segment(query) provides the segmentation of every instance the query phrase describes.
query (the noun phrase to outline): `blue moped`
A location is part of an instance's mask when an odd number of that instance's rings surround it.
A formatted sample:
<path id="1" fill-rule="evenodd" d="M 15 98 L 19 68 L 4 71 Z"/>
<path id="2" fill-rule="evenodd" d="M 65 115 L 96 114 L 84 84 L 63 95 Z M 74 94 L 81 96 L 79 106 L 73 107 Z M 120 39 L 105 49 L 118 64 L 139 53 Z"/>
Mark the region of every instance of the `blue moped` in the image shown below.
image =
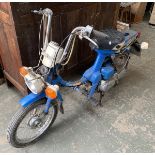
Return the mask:
<path id="1" fill-rule="evenodd" d="M 37 141 L 49 128 L 54 122 L 57 116 L 58 110 L 62 113 L 64 113 L 63 100 L 59 87 L 70 87 L 74 90 L 79 92 L 85 95 L 88 100 L 94 102 L 89 102 L 96 105 L 102 105 L 102 98 L 107 91 L 112 87 L 118 83 L 119 79 L 123 77 L 127 70 L 128 64 L 130 57 L 131 53 L 138 55 L 141 53 L 141 48 L 138 42 L 139 33 L 132 30 L 128 30 L 124 32 L 120 32 L 114 29 L 107 29 L 99 31 L 95 30 L 92 26 L 87 25 L 86 27 L 80 26 L 75 28 L 64 40 L 60 46 L 56 42 L 50 41 L 49 43 L 49 33 L 51 30 L 52 13 L 53 14 L 52 10 L 49 9 L 39 10 L 40 11 L 35 10 L 32 12 L 42 15 L 41 25 L 45 25 L 44 23 L 46 20 L 46 30 L 43 37 L 43 47 L 39 50 L 40 58 L 38 65 L 34 67 L 21 67 L 19 72 L 24 79 L 27 86 L 31 92 L 31 93 L 26 96 L 19 101 L 21 105 L 20 109 L 16 113 L 9 124 L 7 131 L 7 137 L 10 144 L 15 147 L 23 147 L 29 144 Z M 77 38 L 89 40 L 88 41 L 91 49 L 96 52 L 97 55 L 94 64 L 88 69 L 84 73 L 79 81 L 71 82 L 66 81 L 61 77 L 59 73 L 62 66 L 66 65 L 69 61 L 73 51 L 75 41 Z M 93 96 L 97 91 L 100 95 L 99 99 L 95 100 Z M 66 39 L 68 39 L 64 49 L 61 47 Z"/>

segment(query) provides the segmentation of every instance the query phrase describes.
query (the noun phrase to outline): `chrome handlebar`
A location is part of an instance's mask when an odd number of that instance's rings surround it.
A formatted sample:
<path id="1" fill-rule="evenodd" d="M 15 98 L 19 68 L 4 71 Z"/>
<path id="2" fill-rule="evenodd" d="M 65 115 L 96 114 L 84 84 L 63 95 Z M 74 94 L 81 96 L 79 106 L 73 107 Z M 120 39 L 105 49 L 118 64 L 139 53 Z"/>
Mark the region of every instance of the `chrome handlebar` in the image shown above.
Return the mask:
<path id="1" fill-rule="evenodd" d="M 45 51 L 48 45 L 49 41 L 50 30 L 51 32 L 52 30 L 52 29 L 51 25 L 53 12 L 51 9 L 45 8 L 47 9 L 34 10 L 30 11 L 36 14 L 42 15 L 43 16 L 42 19 L 44 20 L 46 16 L 47 20 L 47 23 L 45 31 L 45 32 L 44 34 L 43 32 L 43 47 L 42 51 Z M 44 35 L 45 34 L 45 36 Z"/>
<path id="2" fill-rule="evenodd" d="M 47 8 L 42 10 L 40 7 L 40 10 L 31 10 L 31 12 L 37 14 L 42 15 L 46 15 L 46 16 L 50 15 L 54 15 L 53 14 L 52 10 Z"/>
<path id="3" fill-rule="evenodd" d="M 85 40 L 86 39 L 96 46 L 96 48 L 99 48 L 98 44 L 87 36 L 84 36 Z"/>
<path id="4" fill-rule="evenodd" d="M 88 24 L 86 27 L 80 26 L 73 29 L 69 38 L 67 42 L 63 53 L 60 59 L 60 63 L 61 61 L 62 63 L 63 59 L 68 52 L 70 46 L 75 35 L 78 35 L 81 40 L 84 38 L 88 40 L 90 42 L 95 45 L 96 48 L 100 48 L 99 47 L 96 42 L 93 41 L 90 37 L 91 33 L 93 29 L 93 27 L 89 26 Z"/>
<path id="5" fill-rule="evenodd" d="M 69 50 L 71 44 L 76 34 L 77 35 L 78 35 L 81 40 L 84 38 L 88 40 L 90 42 L 97 48 L 98 48 L 98 47 L 97 43 L 93 41 L 90 37 L 91 33 L 92 33 L 93 27 L 92 27 L 88 25 L 85 27 L 81 26 L 74 28 L 70 35 L 65 47 L 64 51 L 59 61 L 60 62 L 62 62 L 67 54 Z M 49 39 L 49 33 L 52 28 L 51 27 L 52 16 L 53 14 L 52 10 L 51 10 L 47 8 L 43 10 L 42 9 L 38 10 L 33 10 L 30 12 L 32 12 L 36 14 L 42 15 L 43 17 L 42 16 L 43 22 L 45 17 L 47 18 L 47 23 L 45 33 L 45 38 L 43 35 L 43 47 L 42 51 L 44 52 L 46 49 L 48 45 Z"/>

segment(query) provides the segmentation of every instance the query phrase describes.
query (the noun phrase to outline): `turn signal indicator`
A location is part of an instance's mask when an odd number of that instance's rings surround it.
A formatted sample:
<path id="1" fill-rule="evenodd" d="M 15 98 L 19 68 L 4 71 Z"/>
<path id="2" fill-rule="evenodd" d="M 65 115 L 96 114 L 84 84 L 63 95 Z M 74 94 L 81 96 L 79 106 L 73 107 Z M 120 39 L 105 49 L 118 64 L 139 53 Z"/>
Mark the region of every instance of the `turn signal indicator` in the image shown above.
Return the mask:
<path id="1" fill-rule="evenodd" d="M 52 85 L 48 86 L 45 90 L 45 92 L 46 96 L 52 99 L 55 99 L 57 96 L 57 92 L 59 88 L 59 86 L 57 85 Z"/>
<path id="2" fill-rule="evenodd" d="M 27 68 L 22 66 L 19 70 L 19 73 L 24 77 L 29 73 L 27 69 L 25 69 Z"/>

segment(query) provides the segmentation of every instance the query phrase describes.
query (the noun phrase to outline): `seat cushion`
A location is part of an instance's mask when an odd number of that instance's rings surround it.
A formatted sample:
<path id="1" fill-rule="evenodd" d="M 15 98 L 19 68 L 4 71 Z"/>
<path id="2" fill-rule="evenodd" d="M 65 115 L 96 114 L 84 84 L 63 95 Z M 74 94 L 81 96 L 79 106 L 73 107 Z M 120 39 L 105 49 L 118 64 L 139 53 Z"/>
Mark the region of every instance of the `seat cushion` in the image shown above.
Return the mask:
<path id="1" fill-rule="evenodd" d="M 114 29 L 107 29 L 99 31 L 93 30 L 91 37 L 98 45 L 99 47 L 99 49 L 104 49 L 104 50 L 108 49 L 111 50 L 116 46 L 120 44 L 125 41 L 125 39 L 124 34 Z"/>

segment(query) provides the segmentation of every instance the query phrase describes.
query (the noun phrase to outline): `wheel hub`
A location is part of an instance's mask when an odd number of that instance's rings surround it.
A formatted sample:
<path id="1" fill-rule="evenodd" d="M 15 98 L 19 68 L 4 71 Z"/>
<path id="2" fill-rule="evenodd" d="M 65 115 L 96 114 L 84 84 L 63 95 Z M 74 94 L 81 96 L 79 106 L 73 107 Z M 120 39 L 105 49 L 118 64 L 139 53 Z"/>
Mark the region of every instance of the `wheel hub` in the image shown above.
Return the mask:
<path id="1" fill-rule="evenodd" d="M 34 117 L 31 117 L 28 123 L 28 125 L 32 128 L 40 127 L 42 123 L 41 119 L 37 116 L 32 116 Z"/>

